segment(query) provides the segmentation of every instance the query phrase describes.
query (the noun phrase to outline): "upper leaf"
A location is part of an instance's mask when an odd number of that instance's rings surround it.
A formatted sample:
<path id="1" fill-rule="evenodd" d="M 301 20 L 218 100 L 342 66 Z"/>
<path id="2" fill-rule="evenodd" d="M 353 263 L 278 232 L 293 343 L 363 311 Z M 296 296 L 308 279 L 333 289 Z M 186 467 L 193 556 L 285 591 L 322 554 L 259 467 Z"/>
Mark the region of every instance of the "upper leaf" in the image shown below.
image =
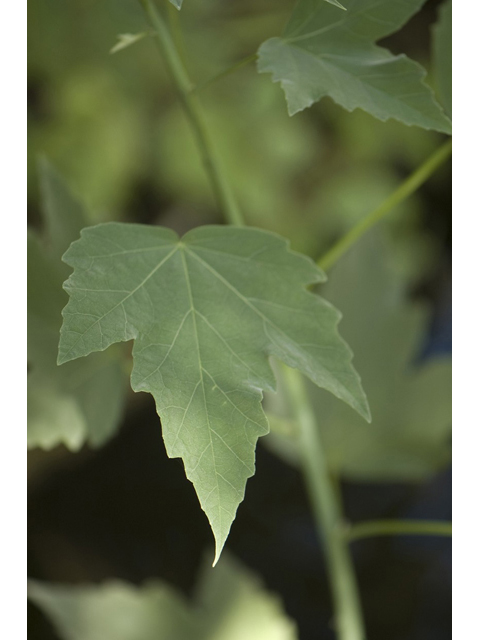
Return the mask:
<path id="1" fill-rule="evenodd" d="M 442 5 L 439 11 L 439 19 L 434 28 L 433 33 L 433 53 L 435 73 L 439 96 L 444 107 L 448 115 L 452 117 L 452 0 L 446 0 Z"/>
<path id="2" fill-rule="evenodd" d="M 222 559 L 216 571 L 205 567 L 196 589 L 196 596 L 194 602 L 189 602 L 171 586 L 158 581 L 152 581 L 139 588 L 116 580 L 99 585 L 74 586 L 66 585 L 51 585 L 31 580 L 28 586 L 28 597 L 50 618 L 63 640 L 214 640 L 294 640 L 297 636 L 294 622 L 287 617 L 278 598 L 264 589 L 259 583 L 257 577 L 227 556 Z"/>
<path id="3" fill-rule="evenodd" d="M 27 446 L 49 449 L 61 443 L 73 450 L 78 450 L 87 440 L 92 447 L 101 445 L 111 436 L 118 425 L 122 410 L 125 387 L 125 377 L 117 360 L 106 354 L 95 354 L 91 361 L 72 362 L 60 371 L 56 364 L 58 334 L 61 324 L 61 311 L 67 301 L 67 296 L 61 289 L 66 267 L 60 260 L 61 255 L 87 222 L 85 211 L 80 203 L 72 196 L 60 177 L 47 161 L 42 161 L 40 168 L 45 232 L 43 240 L 30 230 L 28 234 L 28 288 L 27 293 L 28 359 L 30 370 L 28 377 L 28 403 Z"/>
<path id="4" fill-rule="evenodd" d="M 423 68 L 403 55 L 395 56 L 385 49 L 375 45 L 376 41 L 396 31 L 421 7 L 425 0 L 345 0 L 346 12 L 340 12 L 322 0 L 300 0 L 281 38 L 273 38 L 265 42 L 259 49 L 258 67 L 260 72 L 272 72 L 274 82 L 280 82 L 285 92 L 290 116 L 302 110 L 326 96 L 330 97 L 349 111 L 361 108 L 383 121 L 392 118 L 408 124 L 450 133 L 452 125 L 435 100 L 432 91 L 423 81 L 426 74 Z"/>
<path id="5" fill-rule="evenodd" d="M 275 379 L 267 359 L 272 355 L 309 376 L 314 382 L 335 394 L 368 418 L 368 406 L 357 375 L 351 365 L 351 352 L 336 330 L 340 314 L 327 302 L 305 289 L 306 285 L 324 280 L 324 275 L 310 259 L 289 251 L 285 240 L 271 233 L 250 229 L 210 226 L 193 229 L 180 240 L 174 232 L 163 228 L 110 222 L 83 230 L 80 241 L 74 242 L 63 258 L 75 271 L 64 285 L 71 298 L 65 310 L 59 349 L 59 363 L 107 348 L 110 344 L 134 338 L 132 384 L 134 391 L 148 391 L 155 397 L 168 456 L 183 458 L 187 476 L 194 484 L 201 504 L 209 519 L 216 541 L 216 561 L 220 554 L 238 506 L 243 499 L 246 481 L 254 472 L 254 450 L 258 437 L 267 433 L 268 425 L 261 406 L 262 389 L 275 389 Z"/>

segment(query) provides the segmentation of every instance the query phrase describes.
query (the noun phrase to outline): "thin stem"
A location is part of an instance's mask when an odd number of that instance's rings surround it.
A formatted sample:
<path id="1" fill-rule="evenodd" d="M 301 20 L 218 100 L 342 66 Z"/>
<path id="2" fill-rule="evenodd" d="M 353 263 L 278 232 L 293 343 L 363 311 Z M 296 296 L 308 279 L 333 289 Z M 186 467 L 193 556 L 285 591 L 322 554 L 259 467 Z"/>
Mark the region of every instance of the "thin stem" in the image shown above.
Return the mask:
<path id="1" fill-rule="evenodd" d="M 348 232 L 323 256 L 317 262 L 318 266 L 324 270 L 328 270 L 335 262 L 373 226 L 418 189 L 451 155 L 453 141 L 449 140 L 437 150 L 411 175 L 378 207 L 369 214 Z"/>
<path id="2" fill-rule="evenodd" d="M 229 223 L 238 226 L 243 225 L 243 217 L 228 183 L 225 178 L 208 133 L 197 97 L 191 93 L 192 85 L 163 17 L 156 9 L 151 0 L 139 0 L 156 34 L 156 40 L 159 48 L 175 86 L 184 110 L 192 128 L 204 166 L 209 178 L 218 203 Z"/>
<path id="3" fill-rule="evenodd" d="M 365 640 L 365 632 L 357 583 L 347 539 L 341 534 L 344 528 L 341 508 L 335 488 L 330 479 L 320 434 L 301 374 L 297 370 L 284 368 L 287 385 L 296 419 L 302 428 L 298 438 L 302 459 L 302 467 L 313 510 L 318 533 L 323 542 L 325 555 L 334 603 L 335 617 L 335 624 L 338 640 Z"/>
<path id="4" fill-rule="evenodd" d="M 187 68 L 187 56 L 180 20 L 181 13 L 171 2 L 167 2 L 167 11 L 168 23 L 171 36 L 181 61 L 184 67 Z"/>
<path id="5" fill-rule="evenodd" d="M 348 541 L 352 541 L 369 537 L 388 535 L 410 535 L 433 536 L 452 536 L 452 523 L 443 521 L 413 520 L 378 520 L 376 521 L 369 521 L 351 525 L 345 530 L 345 537 Z"/>
<path id="6" fill-rule="evenodd" d="M 192 88 L 191 92 L 199 92 L 208 87 L 216 82 L 233 73 L 239 69 L 253 62 L 257 59 L 257 53 L 254 53 L 240 60 L 232 65 L 199 85 Z"/>

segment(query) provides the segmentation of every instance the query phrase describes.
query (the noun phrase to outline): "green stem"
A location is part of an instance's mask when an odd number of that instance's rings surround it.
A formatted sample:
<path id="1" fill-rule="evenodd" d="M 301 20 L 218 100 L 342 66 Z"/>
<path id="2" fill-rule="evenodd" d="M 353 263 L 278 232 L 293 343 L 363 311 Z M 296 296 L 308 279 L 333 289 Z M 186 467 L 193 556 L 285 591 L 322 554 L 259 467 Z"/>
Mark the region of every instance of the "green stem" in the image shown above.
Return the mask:
<path id="1" fill-rule="evenodd" d="M 437 150 L 388 197 L 385 201 L 362 220 L 345 235 L 323 256 L 317 262 L 318 266 L 324 270 L 328 270 L 335 262 L 373 226 L 418 189 L 451 155 L 453 141 L 449 140 Z"/>
<path id="2" fill-rule="evenodd" d="M 341 507 L 329 474 L 320 434 L 301 374 L 297 370 L 284 368 L 286 380 L 295 417 L 301 428 L 298 440 L 302 459 L 302 467 L 319 535 L 323 541 L 325 555 L 332 592 L 335 612 L 335 624 L 338 640 L 365 640 L 365 632 L 357 583 L 347 539 L 341 534 L 344 529 Z"/>
<path id="3" fill-rule="evenodd" d="M 213 147 L 201 110 L 197 97 L 191 93 L 192 85 L 163 17 L 156 9 L 151 0 L 139 0 L 156 34 L 156 40 L 169 72 L 177 90 L 180 100 L 193 131 L 204 166 L 209 178 L 218 203 L 229 223 L 235 225 L 243 225 L 243 217 L 228 183 L 225 178 Z"/>
<path id="4" fill-rule="evenodd" d="M 364 538 L 376 536 L 391 535 L 451 536 L 452 534 L 452 522 L 420 520 L 379 520 L 359 523 L 349 526 L 345 531 L 345 537 L 348 541 L 352 541 Z"/>
<path id="5" fill-rule="evenodd" d="M 239 69 L 255 61 L 257 57 L 257 52 L 246 57 L 235 63 L 221 72 L 215 75 L 203 83 L 192 88 L 191 92 L 199 92 L 208 87 L 219 80 L 229 75 Z"/>
<path id="6" fill-rule="evenodd" d="M 187 61 L 187 55 L 180 22 L 180 17 L 181 13 L 171 2 L 167 2 L 167 13 L 169 29 L 173 42 L 184 68 L 188 68 Z"/>

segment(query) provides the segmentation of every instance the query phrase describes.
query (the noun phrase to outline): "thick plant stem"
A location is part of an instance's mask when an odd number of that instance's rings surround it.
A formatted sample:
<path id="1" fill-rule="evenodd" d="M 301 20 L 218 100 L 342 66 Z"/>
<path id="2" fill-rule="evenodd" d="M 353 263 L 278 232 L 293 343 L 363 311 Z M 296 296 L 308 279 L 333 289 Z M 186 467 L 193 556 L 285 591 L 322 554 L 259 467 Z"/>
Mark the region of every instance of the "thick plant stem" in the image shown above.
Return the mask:
<path id="1" fill-rule="evenodd" d="M 359 238 L 397 206 L 412 194 L 452 155 L 452 141 L 450 140 L 437 150 L 388 197 L 383 203 L 364 218 L 345 235 L 323 256 L 317 262 L 318 266 L 324 270 L 328 270 Z"/>
<path id="2" fill-rule="evenodd" d="M 344 528 L 341 509 L 336 492 L 329 475 L 319 429 L 309 400 L 302 375 L 296 370 L 284 367 L 284 373 L 295 417 L 301 428 L 298 441 L 300 445 L 303 472 L 313 510 L 317 529 L 323 543 L 333 598 L 336 631 L 338 640 L 365 640 L 366 636 L 364 626 L 358 589 L 348 543 L 342 532 Z"/>
<path id="3" fill-rule="evenodd" d="M 194 134 L 203 163 L 209 178 L 218 203 L 226 218 L 230 224 L 243 225 L 243 218 L 229 185 L 225 179 L 219 162 L 216 155 L 202 115 L 198 99 L 192 92 L 192 85 L 163 17 L 153 4 L 152 0 L 139 0 L 155 32 L 157 43 L 176 88 L 181 102 Z"/>
<path id="4" fill-rule="evenodd" d="M 451 537 L 452 533 L 452 523 L 443 521 L 413 520 L 379 520 L 377 521 L 369 521 L 351 525 L 345 532 L 345 536 L 347 540 L 352 541 L 370 537 L 388 535 L 410 535 L 433 536 L 440 536 Z"/>

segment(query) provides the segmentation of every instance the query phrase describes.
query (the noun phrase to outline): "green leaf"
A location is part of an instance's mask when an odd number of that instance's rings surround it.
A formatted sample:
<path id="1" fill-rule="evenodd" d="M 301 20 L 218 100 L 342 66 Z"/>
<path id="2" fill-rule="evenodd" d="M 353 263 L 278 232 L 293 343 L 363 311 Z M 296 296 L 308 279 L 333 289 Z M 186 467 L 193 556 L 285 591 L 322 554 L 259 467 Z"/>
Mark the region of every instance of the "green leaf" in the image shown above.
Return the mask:
<path id="1" fill-rule="evenodd" d="M 81 586 L 51 585 L 35 581 L 29 581 L 28 591 L 29 597 L 52 621 L 63 640 L 214 640 L 293 640 L 297 637 L 295 625 L 286 615 L 278 598 L 264 590 L 256 577 L 229 557 L 223 557 L 216 570 L 204 569 L 197 586 L 195 601 L 189 602 L 169 585 L 154 580 L 139 588 L 119 581 L 111 581 L 100 586 Z"/>
<path id="2" fill-rule="evenodd" d="M 118 41 L 110 50 L 110 54 L 114 54 L 134 44 L 142 39 L 148 35 L 147 31 L 134 34 L 118 34 Z"/>
<path id="3" fill-rule="evenodd" d="M 267 359 L 272 355 L 301 371 L 368 418 L 368 406 L 357 375 L 351 365 L 351 352 L 336 332 L 339 314 L 327 301 L 305 290 L 306 285 L 324 280 L 324 275 L 309 258 L 290 252 L 286 241 L 273 234 L 253 229 L 211 226 L 193 229 L 180 240 L 174 232 L 164 228 L 130 224 L 110 223 L 82 230 L 81 239 L 71 245 L 63 260 L 75 270 L 64 286 L 71 298 L 65 310 L 59 349 L 59 364 L 106 348 L 112 343 L 134 339 L 132 389 L 153 394 L 162 423 L 165 444 L 169 457 L 183 457 L 187 477 L 193 482 L 203 509 L 207 515 L 216 540 L 216 562 L 227 537 L 237 509 L 243 498 L 247 479 L 254 474 L 254 452 L 257 439 L 269 430 L 261 405 L 262 389 L 275 389 L 275 379 Z"/>
<path id="4" fill-rule="evenodd" d="M 86 222 L 83 208 L 70 194 L 59 176 L 47 162 L 43 161 L 40 166 L 46 241 L 42 241 L 33 231 L 29 231 L 27 250 L 28 264 L 27 317 L 28 337 L 28 361 L 29 365 L 28 388 L 27 443 L 29 448 L 38 447 L 49 449 L 63 442 L 70 450 L 78 450 L 86 441 L 92 446 L 100 446 L 114 433 L 121 419 L 125 388 L 125 375 L 116 354 L 97 354 L 89 361 L 72 362 L 60 370 L 56 364 L 59 331 L 61 324 L 61 311 L 68 299 L 62 288 L 66 268 L 59 257 Z"/>
<path id="5" fill-rule="evenodd" d="M 170 0 L 171 4 L 177 8 L 179 10 L 180 10 L 182 6 L 183 0 Z"/>
<path id="6" fill-rule="evenodd" d="M 435 72 L 435 77 L 441 102 L 450 118 L 452 114 L 452 0 L 446 0 L 442 5 L 439 11 L 439 19 L 433 30 L 433 56 Z"/>
<path id="7" fill-rule="evenodd" d="M 428 329 L 429 317 L 426 308 L 408 301 L 406 278 L 388 265 L 390 251 L 383 243 L 383 235 L 372 233 L 353 248 L 334 268 L 322 292 L 345 313 L 341 331 L 355 351 L 355 361 L 362 373 L 362 382 L 368 395 L 373 417 L 372 424 L 367 426 L 353 414 L 316 387 L 309 385 L 309 391 L 317 416 L 330 467 L 342 476 L 358 481 L 419 481 L 450 462 L 451 406 L 451 358 L 443 356 L 414 364 Z M 294 437 L 285 438 L 278 431 L 268 436 L 269 445 L 287 462 L 296 464 L 298 456 Z M 266 397 L 266 407 L 284 419 L 288 419 L 288 410 L 281 403 L 282 394 Z"/>
<path id="8" fill-rule="evenodd" d="M 393 118 L 406 124 L 451 133 L 451 124 L 437 103 L 430 88 L 424 83 L 425 71 L 419 64 L 408 59 L 405 55 L 395 56 L 385 49 L 375 45 L 376 41 L 398 30 L 423 4 L 425 0 L 394 1 L 390 0 L 344 0 L 347 11 L 340 13 L 322 0 L 300 0 L 281 38 L 271 38 L 258 49 L 258 72 L 272 72 L 274 82 L 280 82 L 285 92 L 290 116 L 327 96 L 350 111 L 360 108 L 383 121 Z"/>

